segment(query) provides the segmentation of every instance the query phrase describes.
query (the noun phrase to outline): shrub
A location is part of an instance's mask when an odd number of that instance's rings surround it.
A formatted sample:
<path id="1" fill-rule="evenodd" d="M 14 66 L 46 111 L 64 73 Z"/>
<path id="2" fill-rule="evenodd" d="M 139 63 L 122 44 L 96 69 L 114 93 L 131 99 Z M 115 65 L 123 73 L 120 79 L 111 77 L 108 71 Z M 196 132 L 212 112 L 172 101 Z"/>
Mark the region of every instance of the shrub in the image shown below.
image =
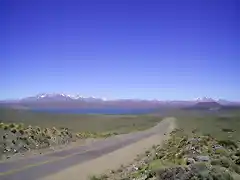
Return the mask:
<path id="1" fill-rule="evenodd" d="M 14 127 L 12 130 L 11 128 L 11 131 L 14 135 L 17 131 Z"/>
<path id="2" fill-rule="evenodd" d="M 192 130 L 193 135 L 194 134 L 198 132 L 199 130 L 196 128 Z"/>
<path id="3" fill-rule="evenodd" d="M 9 129 L 9 125 L 5 124 L 3 128 L 4 130 L 8 130 Z"/>
<path id="4" fill-rule="evenodd" d="M 237 164 L 232 164 L 231 167 L 236 173 L 240 174 L 240 166 L 236 165 Z"/>
<path id="5" fill-rule="evenodd" d="M 40 127 L 36 127 L 37 132 L 41 132 L 41 128 Z"/>
<path id="6" fill-rule="evenodd" d="M 240 156 L 240 150 L 238 150 L 235 154 L 236 156 Z"/>
<path id="7" fill-rule="evenodd" d="M 25 130 L 20 129 L 19 132 L 22 136 L 25 132 L 23 131 Z"/>
<path id="8" fill-rule="evenodd" d="M 223 156 L 229 156 L 229 154 L 225 148 L 219 148 L 215 150 L 215 153 L 220 155 Z"/>
<path id="9" fill-rule="evenodd" d="M 24 124 L 23 123 L 19 123 L 21 124 L 18 124 L 16 128 L 19 130 L 24 128 Z"/>
<path id="10" fill-rule="evenodd" d="M 211 165 L 221 165 L 221 160 L 219 159 L 215 159 L 211 160 Z"/>
<path id="11" fill-rule="evenodd" d="M 221 158 L 220 160 L 223 167 L 228 168 L 230 166 L 231 162 L 229 159 L 225 158 Z"/>
<path id="12" fill-rule="evenodd" d="M 227 169 L 222 167 L 216 166 L 214 166 L 211 170 L 210 175 L 211 175 L 213 180 L 234 180 L 233 178 Z"/>
<path id="13" fill-rule="evenodd" d="M 232 146 L 236 148 L 238 148 L 238 147 L 237 143 L 231 140 L 219 140 L 218 143 L 223 146 L 228 147 Z"/>
<path id="14" fill-rule="evenodd" d="M 90 179 L 91 180 L 101 180 L 101 179 L 95 176 L 91 176 Z"/>
<path id="15" fill-rule="evenodd" d="M 156 149 L 156 147 L 158 146 L 154 145 L 153 144 L 152 149 Z"/>
<path id="16" fill-rule="evenodd" d="M 13 123 L 12 123 L 8 126 L 11 128 L 15 128 L 15 124 Z"/>
<path id="17" fill-rule="evenodd" d="M 225 132 L 234 132 L 234 130 L 233 129 L 223 128 L 222 127 L 222 131 Z"/>
<path id="18" fill-rule="evenodd" d="M 46 135 L 43 131 L 41 134 L 42 137 L 45 137 Z"/>
<path id="19" fill-rule="evenodd" d="M 77 133 L 76 136 L 78 138 L 83 138 L 83 135 L 81 133 Z"/>
<path id="20" fill-rule="evenodd" d="M 239 158 L 235 160 L 235 164 L 240 165 L 240 158 Z"/>
<path id="21" fill-rule="evenodd" d="M 105 180 L 109 177 L 105 174 L 104 174 L 100 176 L 100 178 L 101 180 Z"/>
<path id="22" fill-rule="evenodd" d="M 150 154 L 150 152 L 151 151 L 147 150 L 145 152 L 146 155 Z"/>
<path id="23" fill-rule="evenodd" d="M 16 141 L 14 140 L 12 140 L 12 144 L 16 144 Z"/>
<path id="24" fill-rule="evenodd" d="M 4 127 L 4 123 L 0 123 L 0 128 L 3 128 Z"/>

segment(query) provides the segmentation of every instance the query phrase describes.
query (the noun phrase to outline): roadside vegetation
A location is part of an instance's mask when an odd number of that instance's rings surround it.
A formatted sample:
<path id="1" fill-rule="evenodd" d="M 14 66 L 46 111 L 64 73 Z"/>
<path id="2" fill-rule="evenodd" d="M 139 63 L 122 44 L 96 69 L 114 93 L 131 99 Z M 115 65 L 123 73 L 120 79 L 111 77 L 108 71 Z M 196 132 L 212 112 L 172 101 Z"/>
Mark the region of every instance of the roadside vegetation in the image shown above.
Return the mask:
<path id="1" fill-rule="evenodd" d="M 155 125 L 163 119 L 159 116 L 149 115 L 90 115 L 66 114 L 36 113 L 22 110 L 0 109 L 0 159 L 8 159 L 15 155 L 22 154 L 34 150 L 40 150 L 58 147 L 60 145 L 66 146 L 73 142 L 82 143 L 84 139 L 93 138 L 105 138 L 116 135 L 147 129 Z"/>
<path id="2" fill-rule="evenodd" d="M 177 118 L 178 128 L 173 131 L 163 145 L 154 146 L 144 153 L 137 156 L 133 163 L 119 167 L 119 169 L 111 170 L 101 175 L 90 177 L 91 180 L 143 180 L 172 180 L 176 179 L 183 180 L 236 180 L 240 179 L 240 111 L 225 111 L 214 113 L 199 111 L 188 111 L 178 110 L 171 114 Z"/>
<path id="3" fill-rule="evenodd" d="M 93 176 L 89 179 L 94 180 L 133 180 L 131 179 L 140 180 L 169 180 L 173 179 L 190 180 L 201 180 L 205 179 L 210 180 L 232 180 L 240 178 L 240 144 L 234 141 L 228 140 L 218 140 L 209 135 L 198 135 L 193 132 L 192 135 L 185 133 L 183 129 L 176 129 L 171 134 L 170 138 L 161 146 L 154 146 L 143 154 L 137 156 L 136 160 L 132 163 L 126 166 L 122 166 L 118 169 L 109 171 L 103 175 L 97 176 Z"/>

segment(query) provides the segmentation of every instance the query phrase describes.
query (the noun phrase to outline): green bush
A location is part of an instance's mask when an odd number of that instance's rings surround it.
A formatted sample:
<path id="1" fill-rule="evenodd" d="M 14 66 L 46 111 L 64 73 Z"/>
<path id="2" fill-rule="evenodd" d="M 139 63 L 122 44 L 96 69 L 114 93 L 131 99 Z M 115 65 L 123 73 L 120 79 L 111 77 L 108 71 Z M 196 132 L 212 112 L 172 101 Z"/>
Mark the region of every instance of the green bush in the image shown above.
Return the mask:
<path id="1" fill-rule="evenodd" d="M 229 156 L 229 152 L 224 148 L 219 148 L 215 150 L 215 153 L 220 155 L 221 156 Z"/>
<path id="2" fill-rule="evenodd" d="M 9 129 L 9 125 L 5 124 L 3 128 L 4 130 L 8 130 Z"/>
<path id="3" fill-rule="evenodd" d="M 21 135 L 24 135 L 25 131 L 22 129 L 20 129 L 19 132 Z"/>
<path id="4" fill-rule="evenodd" d="M 16 125 L 13 123 L 12 123 L 8 126 L 11 128 L 15 128 Z"/>
<path id="5" fill-rule="evenodd" d="M 231 162 L 228 158 L 223 157 L 219 160 L 221 161 L 221 165 L 226 168 L 228 168 L 230 166 Z"/>
<path id="6" fill-rule="evenodd" d="M 221 165 L 221 160 L 219 159 L 215 159 L 211 160 L 211 165 Z"/>
<path id="7" fill-rule="evenodd" d="M 229 171 L 225 168 L 218 166 L 214 166 L 211 170 L 210 174 L 213 180 L 234 180 L 232 176 Z"/>
<path id="8" fill-rule="evenodd" d="M 238 148 L 238 147 L 237 143 L 231 140 L 219 140 L 218 143 L 223 146 L 228 147 L 233 146 L 234 148 Z"/>
<path id="9" fill-rule="evenodd" d="M 4 123 L 0 123 L 0 128 L 3 128 L 4 127 Z"/>
<path id="10" fill-rule="evenodd" d="M 233 163 L 231 166 L 231 169 L 235 171 L 236 173 L 240 174 L 240 166 L 237 165 Z"/>
<path id="11" fill-rule="evenodd" d="M 223 128 L 222 127 L 222 131 L 225 132 L 234 132 L 234 130 L 233 129 Z"/>
<path id="12" fill-rule="evenodd" d="M 16 128 L 19 130 L 24 128 L 24 124 L 23 123 L 19 123 Z"/>

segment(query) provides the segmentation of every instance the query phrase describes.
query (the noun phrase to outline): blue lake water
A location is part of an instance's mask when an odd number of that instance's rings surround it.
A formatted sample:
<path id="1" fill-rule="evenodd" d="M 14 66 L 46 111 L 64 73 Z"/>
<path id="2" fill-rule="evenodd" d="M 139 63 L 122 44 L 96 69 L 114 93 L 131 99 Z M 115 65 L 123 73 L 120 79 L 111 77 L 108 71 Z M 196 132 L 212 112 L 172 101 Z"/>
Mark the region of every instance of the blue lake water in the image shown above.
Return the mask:
<path id="1" fill-rule="evenodd" d="M 78 109 L 69 109 L 49 108 L 40 108 L 38 109 L 31 109 L 31 111 L 38 112 L 56 113 L 71 114 L 143 114 L 152 113 L 158 111 L 155 109 L 127 109 L 111 108 L 93 109 L 92 108 Z"/>

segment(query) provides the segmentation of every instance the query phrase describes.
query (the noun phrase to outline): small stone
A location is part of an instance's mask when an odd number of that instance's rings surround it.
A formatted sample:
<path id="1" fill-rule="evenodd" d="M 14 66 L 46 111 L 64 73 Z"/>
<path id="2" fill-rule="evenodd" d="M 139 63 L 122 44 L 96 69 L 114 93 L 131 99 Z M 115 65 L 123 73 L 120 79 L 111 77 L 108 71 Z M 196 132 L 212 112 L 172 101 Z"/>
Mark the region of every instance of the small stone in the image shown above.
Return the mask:
<path id="1" fill-rule="evenodd" d="M 192 158 L 187 158 L 186 161 L 187 166 L 188 165 L 196 163 L 194 162 L 196 161 Z"/>
<path id="2" fill-rule="evenodd" d="M 224 147 L 223 146 L 216 144 L 218 145 L 214 145 L 212 146 L 216 151 L 216 149 L 220 149 Z"/>
<path id="3" fill-rule="evenodd" d="M 210 157 L 208 156 L 197 156 L 196 159 L 197 161 L 201 161 L 206 162 L 210 160 Z"/>
<path id="4" fill-rule="evenodd" d="M 134 170 L 138 171 L 136 170 L 140 169 L 134 165 L 133 166 Z"/>

